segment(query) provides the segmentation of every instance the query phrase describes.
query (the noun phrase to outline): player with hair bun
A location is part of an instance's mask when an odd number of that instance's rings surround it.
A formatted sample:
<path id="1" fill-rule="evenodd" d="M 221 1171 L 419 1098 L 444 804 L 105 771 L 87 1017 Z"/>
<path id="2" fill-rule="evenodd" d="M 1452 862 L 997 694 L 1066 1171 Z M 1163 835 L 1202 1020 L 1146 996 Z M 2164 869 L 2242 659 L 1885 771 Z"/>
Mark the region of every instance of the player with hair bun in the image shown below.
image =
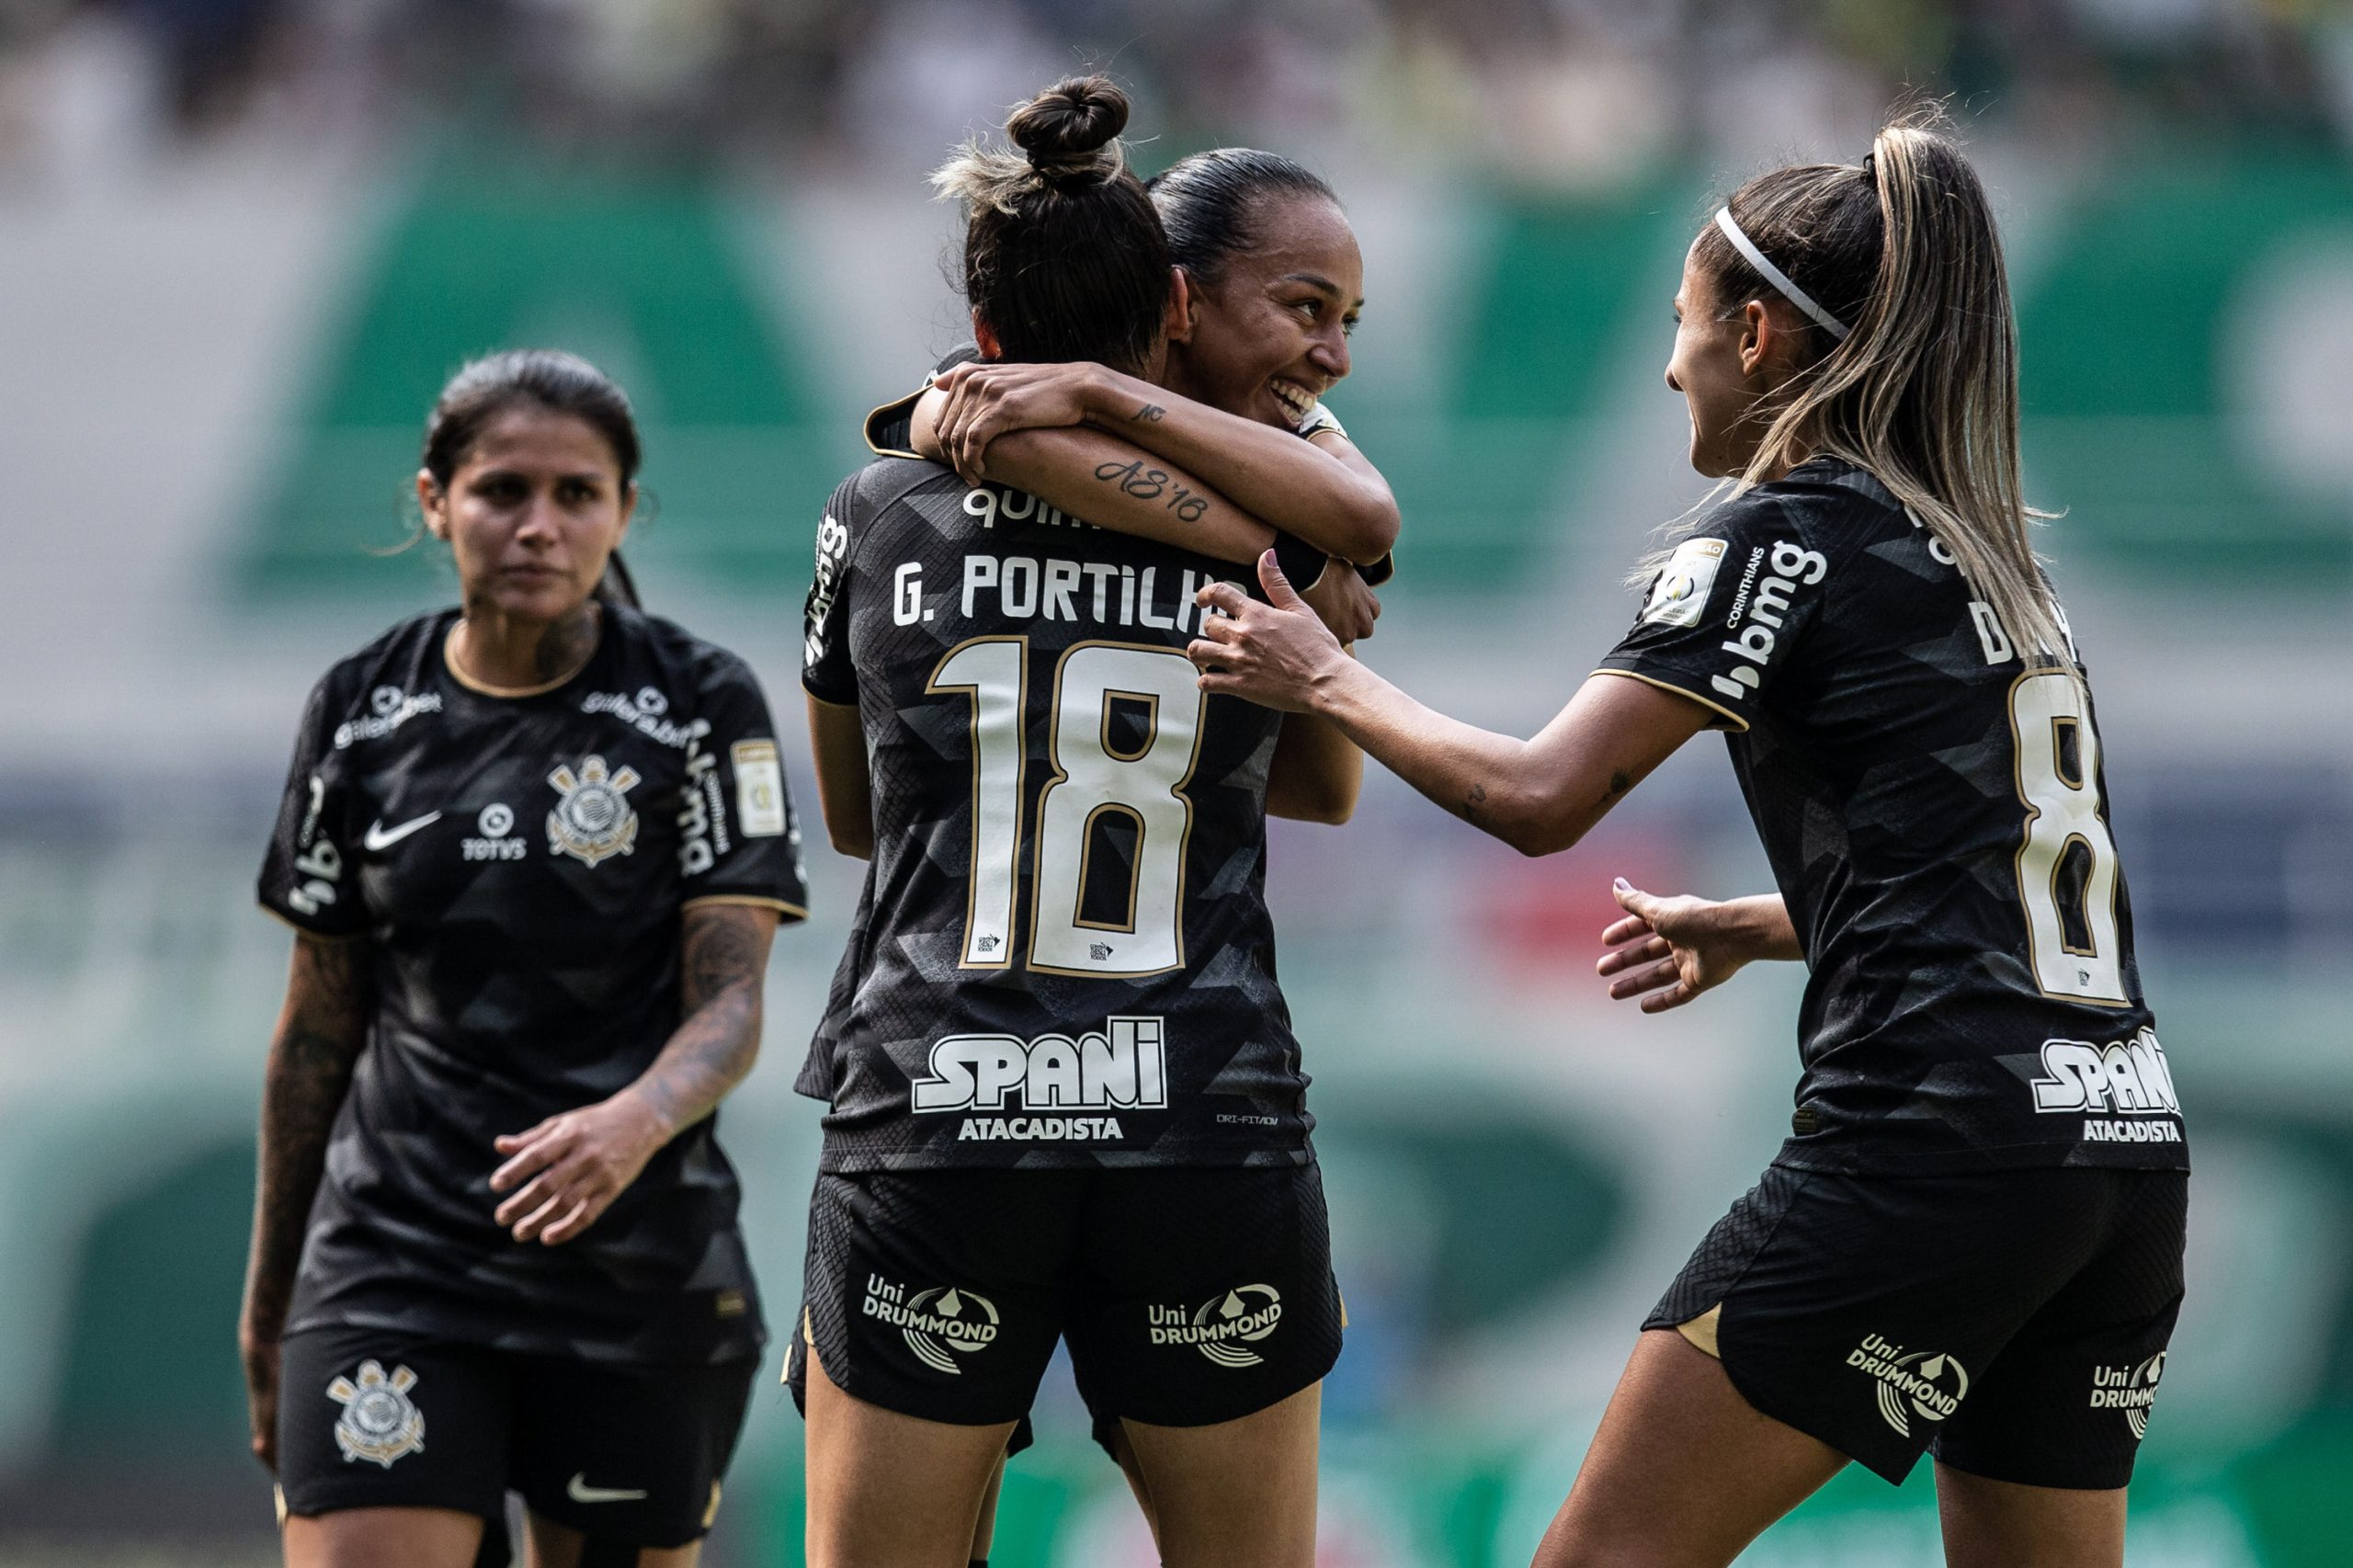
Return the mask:
<path id="1" fill-rule="evenodd" d="M 464 366 L 435 404 L 415 483 L 426 530 L 451 547 L 461 604 L 404 621 L 328 671 L 311 695 L 258 889 L 263 906 L 297 928 L 291 972 L 267 1071 L 254 1240 L 240 1328 L 256 1456 L 278 1476 L 289 1568 L 464 1568 L 506 1562 L 506 1496 L 522 1494 L 538 1568 L 691 1568 L 715 1512 L 766 1334 L 737 1218 L 738 1182 L 715 1137 L 715 1110 L 757 1054 L 767 956 L 779 922 L 805 917 L 804 878 L 773 723 L 756 679 L 737 657 L 635 608 L 615 554 L 637 501 L 638 432 L 621 389 L 573 355 L 526 350 Z"/>
<path id="2" fill-rule="evenodd" d="M 1700 231 L 1685 261 L 1667 384 L 1688 401 L 1694 467 L 1736 483 L 1649 562 L 1637 621 L 1554 722 L 1525 743 L 1438 715 L 1346 657 L 1266 559 L 1267 605 L 1215 585 L 1201 598 L 1223 611 L 1191 646 L 1202 687 L 1323 716 L 1428 797 L 1531 856 L 1566 848 L 1700 728 L 1722 728 L 1779 892 L 1725 903 L 1654 897 L 1621 882 L 1602 972 L 1649 1012 L 1684 1005 L 1756 959 L 1807 963 L 1793 1131 L 1756 1187 L 1713 1229 L 1648 1320 L 1574 1487 L 1536 1556 L 1540 1568 L 1722 1564 L 1851 1460 L 1899 1482 L 1925 1450 L 1934 1456 L 1948 1561 L 1973 1568 L 2121 1563 L 2127 1484 L 2180 1305 L 2188 1162 L 2178 1097 L 2135 967 L 2130 905 L 2107 817 L 2104 759 L 2083 662 L 2032 550 L 2019 476 L 2015 326 L 1997 232 L 1977 173 L 1931 113 L 1888 124 L 1863 163 L 1780 168 L 1745 184 Z"/>
<path id="3" fill-rule="evenodd" d="M 824 812 L 835 847 L 872 858 L 860 918 L 801 1086 L 830 1101 L 811 1223 L 807 1293 L 789 1371 L 807 1415 L 812 1563 L 965 1563 L 999 1463 L 1058 1340 L 1067 1342 L 1081 1392 L 1144 1498 L 1164 1561 L 1180 1568 L 1303 1568 L 1313 1561 L 1319 1384 L 1338 1353 L 1342 1323 L 1296 1040 L 1276 977 L 1264 887 L 1264 816 L 1279 808 L 1339 821 L 1353 808 L 1361 758 L 1329 726 L 1198 691 L 1183 648 L 1194 627 L 1193 588 L 1227 570 L 1188 542 L 1243 533 L 1255 552 L 1271 530 L 1188 467 L 1132 449 L 1110 461 L 1104 430 L 1055 422 L 995 436 L 984 477 L 907 455 L 881 455 L 836 490 L 820 527 L 804 662 Z M 969 213 L 963 271 L 980 356 L 1008 369 L 1085 359 L 1158 393 L 1189 312 L 1157 214 L 1116 143 L 1128 102 L 1108 81 L 1066 80 L 1013 113 L 1010 152 L 967 148 L 936 179 Z M 1348 470 L 1288 430 L 1246 426 L 1270 442 L 1345 498 Z M 1090 487 L 1064 505 L 1006 476 L 1031 460 Z M 1374 559 L 1388 547 L 1376 518 L 1356 546 Z"/>

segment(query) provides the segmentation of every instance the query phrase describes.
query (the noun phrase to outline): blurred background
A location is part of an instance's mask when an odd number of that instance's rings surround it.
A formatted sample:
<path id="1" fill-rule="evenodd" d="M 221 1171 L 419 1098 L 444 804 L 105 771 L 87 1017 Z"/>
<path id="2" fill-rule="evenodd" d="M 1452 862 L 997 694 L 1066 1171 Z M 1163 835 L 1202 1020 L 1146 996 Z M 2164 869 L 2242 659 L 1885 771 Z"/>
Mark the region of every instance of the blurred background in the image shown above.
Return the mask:
<path id="1" fill-rule="evenodd" d="M 1444 709 L 1526 733 L 1552 714 L 1632 614 L 1621 578 L 1654 528 L 1693 500 L 1680 402 L 1661 386 L 1679 257 L 1718 190 L 1790 157 L 1854 157 L 1907 85 L 1951 96 L 2003 210 L 2022 324 L 2029 486 L 2101 699 L 2115 835 L 2132 883 L 2146 980 L 2196 1135 L 2192 1289 L 2135 1486 L 2135 1568 L 2283 1568 L 2353 1562 L 2343 1502 L 2353 1461 L 2353 15 L 2332 0 L 7 0 L 0 6 L 0 1564 L 248 1564 L 275 1562 L 268 1485 L 247 1457 L 233 1330 L 248 1222 L 257 1084 L 290 939 L 250 899 L 302 694 L 330 661 L 453 589 L 432 551 L 396 554 L 423 412 L 462 356 L 523 343 L 574 347 L 618 374 L 644 413 L 656 513 L 630 547 L 652 606 L 747 655 L 767 683 L 808 806 L 795 655 L 814 524 L 868 407 L 904 389 L 961 334 L 942 269 L 956 227 L 920 183 L 948 144 L 1066 69 L 1108 66 L 1132 86 L 1144 166 L 1221 142 L 1273 146 L 1329 175 L 1362 235 L 1370 290 L 1353 376 L 1330 400 L 1404 503 L 1402 565 L 1370 661 Z M 1566 1487 L 1643 1312 L 1787 1127 L 1798 974 L 1762 972 L 1661 1019 L 1610 1006 L 1590 972 L 1611 878 L 1726 896 L 1767 884 L 1722 748 L 1702 739 L 1568 856 L 1523 862 L 1378 774 L 1347 829 L 1277 828 L 1271 877 L 1354 1323 L 1327 1397 L 1324 1562 L 1354 1568 L 1521 1564 Z M 724 1113 L 774 1324 L 792 1319 L 819 1109 L 789 1087 L 855 900 L 856 867 L 812 845 L 817 917 L 778 943 L 765 1064 Z M 1149 1564 L 1150 1545 L 1059 1372 L 1006 1485 L 999 1567 Z M 1938 1561 L 1926 1465 L 1905 1489 L 1843 1477 L 1743 1561 L 1898 1567 Z M 798 1563 L 800 1422 L 764 1379 L 710 1562 Z"/>

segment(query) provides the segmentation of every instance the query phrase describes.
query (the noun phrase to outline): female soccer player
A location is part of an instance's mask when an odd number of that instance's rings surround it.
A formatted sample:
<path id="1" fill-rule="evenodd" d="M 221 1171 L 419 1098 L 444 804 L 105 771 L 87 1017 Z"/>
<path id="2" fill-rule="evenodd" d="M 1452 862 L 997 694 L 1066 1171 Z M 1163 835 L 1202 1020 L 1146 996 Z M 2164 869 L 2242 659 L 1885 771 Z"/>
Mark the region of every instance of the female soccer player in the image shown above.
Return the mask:
<path id="1" fill-rule="evenodd" d="M 855 988 L 812 1075 L 832 1097 L 813 1209 L 800 1373 L 807 1379 L 812 1562 L 962 1564 L 995 1465 L 1058 1338 L 1066 1340 L 1090 1408 L 1120 1425 L 1149 1494 L 1165 1562 L 1304 1564 L 1313 1553 L 1316 1391 L 1338 1349 L 1340 1321 L 1295 1043 L 1274 977 L 1263 886 L 1263 818 L 1286 766 L 1274 713 L 1200 695 L 1182 657 L 1194 585 L 1216 573 L 1205 557 L 1086 526 L 1004 484 L 968 485 L 940 465 L 883 458 L 846 482 L 826 509 L 809 612 L 806 669 L 828 824 L 838 847 L 873 857 Z M 1117 89 L 1097 77 L 1066 82 L 1017 110 L 1007 129 L 1024 155 L 967 152 L 946 173 L 971 209 L 965 274 L 982 353 L 1008 361 L 1095 359 L 1156 384 L 1181 297 L 1157 218 L 1112 142 L 1127 113 Z M 1231 504 L 1169 469 L 1106 492 L 1202 524 Z"/>
<path id="2" fill-rule="evenodd" d="M 1750 181 L 1700 233 L 1685 263 L 1668 384 L 1688 399 L 1693 465 L 1739 484 L 1657 563 L 1636 625 L 1553 722 L 1524 743 L 1437 715 L 1345 657 L 1263 562 L 1271 606 L 1219 585 L 1201 597 L 1224 610 L 1191 646 L 1203 687 L 1324 715 L 1429 797 L 1532 856 L 1566 847 L 1700 727 L 1722 727 L 1780 892 L 1692 921 L 1629 890 L 1618 989 L 1675 1006 L 1746 958 L 1802 958 L 1810 965 L 1793 1134 L 1758 1184 L 1709 1235 L 1647 1324 L 1576 1483 L 1537 1556 L 1539 1564 L 1722 1564 L 1850 1459 L 1899 1481 L 1925 1449 L 1936 1455 L 1949 1561 L 1972 1565 L 2119 1563 L 2128 1478 L 2179 1302 L 2187 1163 L 2177 1099 L 2137 979 L 2123 881 L 2105 819 L 2100 746 L 2081 664 L 2030 548 L 2016 447 L 2015 331 L 1996 231 L 1977 177 L 1954 142 L 1924 122 L 1886 128 L 1862 165 L 1788 167 Z"/>
<path id="3" fill-rule="evenodd" d="M 737 1180 L 715 1140 L 715 1108 L 754 1063 L 767 953 L 778 922 L 805 915 L 798 842 L 766 699 L 742 661 L 666 622 L 594 594 L 633 512 L 639 438 L 620 389 L 571 355 L 526 351 L 476 360 L 449 383 L 432 414 L 416 485 L 426 528 L 453 551 L 462 604 L 404 622 L 329 671 L 312 694 L 259 890 L 262 903 L 297 927 L 291 975 L 267 1070 L 254 1243 L 241 1328 L 257 1456 L 279 1476 L 289 1564 L 464 1565 L 505 1559 L 504 1494 L 517 1490 L 529 1506 L 531 1561 L 556 1568 L 693 1563 L 715 1511 L 765 1334 L 736 1216 Z"/>
<path id="4" fill-rule="evenodd" d="M 1362 255 L 1335 192 L 1316 175 L 1281 155 L 1250 149 L 1222 149 L 1189 155 L 1147 185 L 1166 231 L 1182 292 L 1161 387 L 1094 363 L 1013 364 L 972 358 L 945 369 L 913 410 L 912 436 L 919 455 L 952 461 L 971 483 L 997 479 L 1117 529 L 1159 538 L 1233 562 L 1251 562 L 1268 543 L 1268 529 L 1229 510 L 1178 527 L 1158 507 L 1126 514 L 1102 504 L 1103 479 L 1137 460 L 1176 462 L 1256 517 L 1280 519 L 1285 531 L 1380 578 L 1400 519 L 1390 488 L 1320 400 L 1352 367 L 1347 341 L 1361 310 Z M 1078 426 L 1102 433 L 1096 439 L 1006 438 L 1016 432 Z M 1304 436 L 1329 462 L 1302 451 L 1283 432 Z"/>

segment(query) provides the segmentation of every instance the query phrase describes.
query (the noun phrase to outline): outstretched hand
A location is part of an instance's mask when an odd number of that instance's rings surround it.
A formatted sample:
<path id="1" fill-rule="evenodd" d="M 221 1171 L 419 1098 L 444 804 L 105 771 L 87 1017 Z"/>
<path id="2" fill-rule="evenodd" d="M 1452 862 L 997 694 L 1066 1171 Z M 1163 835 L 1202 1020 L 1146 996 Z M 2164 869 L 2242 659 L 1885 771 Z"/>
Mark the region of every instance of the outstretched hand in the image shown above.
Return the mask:
<path id="1" fill-rule="evenodd" d="M 1268 602 L 1253 601 L 1233 583 L 1212 583 L 1197 596 L 1197 602 L 1217 613 L 1204 619 L 1199 636 L 1185 652 L 1201 672 L 1197 684 L 1205 691 L 1239 696 L 1267 707 L 1290 711 L 1309 711 L 1316 690 L 1346 672 L 1352 665 L 1336 638 L 1292 586 L 1269 550 L 1258 561 L 1258 574 Z"/>
<path id="2" fill-rule="evenodd" d="M 1078 425 L 1088 416 L 1087 392 L 1094 367 L 1085 363 L 1020 364 L 967 361 L 941 373 L 932 384 L 947 394 L 947 403 L 936 423 L 937 437 L 947 460 L 970 485 L 986 480 L 985 453 L 988 444 L 1000 435 L 1022 429 Z"/>
<path id="3" fill-rule="evenodd" d="M 1770 955 L 1756 949 L 1752 932 L 1736 917 L 1732 905 L 1686 895 L 1662 897 L 1636 889 L 1621 877 L 1613 881 L 1613 895 L 1628 915 L 1607 927 L 1600 939 L 1613 949 L 1597 962 L 1597 974 L 1613 978 L 1608 991 L 1613 999 L 1641 998 L 1641 1010 L 1654 1014 L 1685 1005 L 1725 981 L 1752 960 Z"/>
<path id="4" fill-rule="evenodd" d="M 494 1147 L 508 1157 L 489 1179 L 493 1193 L 514 1192 L 495 1210 L 495 1222 L 509 1230 L 515 1241 L 555 1245 L 569 1241 L 591 1226 L 640 1175 L 647 1162 L 668 1140 L 673 1131 L 641 1095 L 627 1088 L 603 1101 L 551 1117 L 524 1132 L 496 1137 Z"/>

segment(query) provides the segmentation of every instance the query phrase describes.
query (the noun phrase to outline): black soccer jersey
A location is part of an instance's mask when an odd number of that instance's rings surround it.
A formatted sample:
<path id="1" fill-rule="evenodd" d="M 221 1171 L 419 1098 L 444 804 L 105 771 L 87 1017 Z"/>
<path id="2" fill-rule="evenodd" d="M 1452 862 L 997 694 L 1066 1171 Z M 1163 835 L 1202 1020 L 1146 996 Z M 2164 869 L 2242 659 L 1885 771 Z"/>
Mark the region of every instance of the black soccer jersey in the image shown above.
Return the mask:
<path id="1" fill-rule="evenodd" d="M 1228 569 L 1206 558 L 1087 526 L 1002 485 L 969 488 L 941 465 L 881 458 L 842 483 L 823 518 L 807 616 L 804 685 L 819 700 L 859 707 L 871 766 L 875 845 L 861 920 L 801 1085 L 831 1100 L 821 1168 L 835 1172 L 967 1165 L 1245 1165 L 1305 1162 L 1311 1124 L 1263 894 L 1265 787 L 1281 716 L 1232 698 L 1201 694 L 1183 649 L 1200 623 L 1194 592 Z"/>
<path id="2" fill-rule="evenodd" d="M 1657 574 L 1634 627 L 1601 666 L 1683 693 L 1722 714 L 1733 765 L 1811 970 L 1801 1017 L 1802 1082 L 1786 1164 L 1820 1169 L 1937 1170 L 2051 1164 L 2187 1168 L 2179 1102 L 2139 983 L 2125 882 L 2106 819 L 2102 754 L 2087 688 L 2064 671 L 2026 668 L 1990 608 L 1973 599 L 1949 553 L 1873 477 L 1846 463 L 1823 459 L 1719 506 Z"/>
<path id="3" fill-rule="evenodd" d="M 369 942 L 373 971 L 368 1042 L 334 1129 L 287 1328 L 369 1324 L 534 1353 L 650 1363 L 716 1361 L 756 1355 L 763 1333 L 737 1219 L 738 1183 L 709 1119 L 670 1142 L 593 1227 L 562 1246 L 517 1244 L 494 1220 L 494 1138 L 617 1093 L 650 1066 L 681 1020 L 680 910 L 701 900 L 757 903 L 796 921 L 806 912 L 797 834 L 767 702 L 744 663 L 662 619 L 607 605 L 598 648 L 573 678 L 529 696 L 488 695 L 457 677 L 444 653 L 455 609 L 408 620 L 330 671 L 312 694 L 259 890 L 262 903 L 307 932 Z"/>

